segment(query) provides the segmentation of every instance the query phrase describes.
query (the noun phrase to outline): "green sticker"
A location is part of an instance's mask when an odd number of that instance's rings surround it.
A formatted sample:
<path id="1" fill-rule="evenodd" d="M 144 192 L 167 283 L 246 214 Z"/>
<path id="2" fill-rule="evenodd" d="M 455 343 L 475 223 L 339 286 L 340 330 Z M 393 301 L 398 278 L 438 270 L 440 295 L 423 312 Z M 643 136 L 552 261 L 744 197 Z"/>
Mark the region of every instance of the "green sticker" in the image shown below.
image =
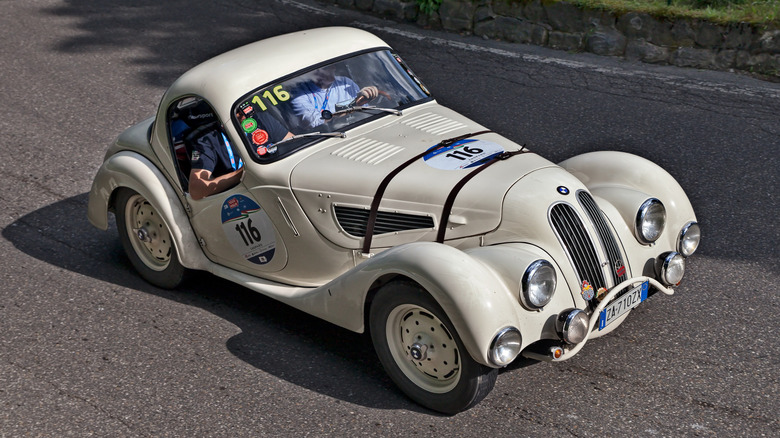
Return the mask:
<path id="1" fill-rule="evenodd" d="M 242 126 L 243 130 L 247 133 L 250 133 L 257 129 L 257 123 L 255 119 L 251 118 L 248 118 L 243 121 L 242 122 Z"/>

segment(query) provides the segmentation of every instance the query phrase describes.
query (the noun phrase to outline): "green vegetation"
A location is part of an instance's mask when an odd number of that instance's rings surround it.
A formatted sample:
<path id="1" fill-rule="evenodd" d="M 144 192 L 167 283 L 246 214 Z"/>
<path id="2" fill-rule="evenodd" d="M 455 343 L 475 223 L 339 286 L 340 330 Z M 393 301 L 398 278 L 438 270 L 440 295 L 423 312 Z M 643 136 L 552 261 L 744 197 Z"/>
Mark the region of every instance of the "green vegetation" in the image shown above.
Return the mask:
<path id="1" fill-rule="evenodd" d="M 764 24 L 780 28 L 780 0 L 566 0 L 571 3 L 595 9 L 611 10 L 618 13 L 635 12 L 641 12 L 660 17 L 682 17 L 706 19 L 710 21 L 722 23 L 747 22 L 757 24 Z M 420 11 L 424 14 L 429 15 L 438 10 L 442 0 L 416 0 Z M 501 1 L 526 3 L 531 0 L 493 0 L 494 2 Z M 560 0 L 542 0 L 543 2 L 558 1 Z"/>
<path id="2" fill-rule="evenodd" d="M 722 23 L 746 22 L 760 24 L 772 24 L 776 26 L 780 24 L 780 0 L 567 0 L 572 3 L 592 8 L 610 10 L 620 13 L 633 11 L 648 13 L 655 16 L 668 17 L 681 17 L 700 18 Z"/>
<path id="3" fill-rule="evenodd" d="M 430 15 L 438 10 L 441 4 L 441 0 L 416 0 L 420 12 L 426 15 Z"/>

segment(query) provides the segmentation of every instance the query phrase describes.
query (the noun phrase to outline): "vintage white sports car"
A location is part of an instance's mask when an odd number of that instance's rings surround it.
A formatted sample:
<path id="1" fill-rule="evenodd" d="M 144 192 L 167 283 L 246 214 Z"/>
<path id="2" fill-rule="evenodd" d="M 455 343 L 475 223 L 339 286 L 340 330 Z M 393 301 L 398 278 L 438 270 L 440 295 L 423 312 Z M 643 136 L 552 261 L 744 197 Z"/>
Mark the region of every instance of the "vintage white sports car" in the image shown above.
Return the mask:
<path id="1" fill-rule="evenodd" d="M 386 43 L 369 33 L 351 28 L 322 28 L 271 38 L 224 53 L 186 72 L 165 92 L 156 115 L 124 131 L 110 147 L 89 194 L 88 218 L 97 228 L 108 229 L 108 212 L 114 212 L 122 245 L 141 276 L 158 287 L 175 288 L 190 270 L 205 270 L 354 332 L 369 332 L 379 358 L 390 377 L 408 397 L 431 409 L 452 415 L 476 404 L 491 391 L 499 370 L 520 357 L 562 362 L 576 354 L 588 340 L 615 330 L 633 309 L 658 290 L 670 295 L 683 278 L 686 258 L 696 251 L 701 234 L 692 207 L 681 187 L 666 171 L 640 157 L 618 152 L 591 152 L 555 164 L 437 103 L 419 79 Z M 232 160 L 232 183 L 203 198 L 191 194 L 206 150 L 202 139 L 210 136 Z"/>

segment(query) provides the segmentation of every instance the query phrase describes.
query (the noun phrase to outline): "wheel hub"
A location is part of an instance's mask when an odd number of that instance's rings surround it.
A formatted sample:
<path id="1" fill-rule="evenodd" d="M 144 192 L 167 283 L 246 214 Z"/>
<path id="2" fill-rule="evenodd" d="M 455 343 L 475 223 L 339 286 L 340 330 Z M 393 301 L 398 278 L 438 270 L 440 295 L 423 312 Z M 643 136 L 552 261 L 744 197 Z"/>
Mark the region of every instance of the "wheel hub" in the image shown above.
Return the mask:
<path id="1" fill-rule="evenodd" d="M 127 230 L 137 254 L 145 265 L 154 270 L 163 270 L 169 263 L 173 247 L 170 233 L 162 218 L 157 212 L 152 205 L 140 196 L 136 196 L 131 199 L 126 208 L 127 222 Z"/>
<path id="2" fill-rule="evenodd" d="M 428 347 L 427 345 L 418 343 L 416 343 L 411 346 L 410 354 L 413 359 L 419 361 L 426 360 Z"/>
<path id="3" fill-rule="evenodd" d="M 430 313 L 419 307 L 405 312 L 399 319 L 401 336 L 399 345 L 407 359 L 409 364 L 416 372 L 421 374 L 420 378 L 430 379 L 437 382 L 437 386 L 449 381 L 453 378 L 457 378 L 460 367 L 459 360 L 459 353 L 454 340 L 441 321 Z"/>
<path id="4" fill-rule="evenodd" d="M 136 230 L 136 235 L 138 239 L 142 242 L 147 243 L 151 243 L 152 241 L 151 237 L 149 233 L 145 227 Z"/>

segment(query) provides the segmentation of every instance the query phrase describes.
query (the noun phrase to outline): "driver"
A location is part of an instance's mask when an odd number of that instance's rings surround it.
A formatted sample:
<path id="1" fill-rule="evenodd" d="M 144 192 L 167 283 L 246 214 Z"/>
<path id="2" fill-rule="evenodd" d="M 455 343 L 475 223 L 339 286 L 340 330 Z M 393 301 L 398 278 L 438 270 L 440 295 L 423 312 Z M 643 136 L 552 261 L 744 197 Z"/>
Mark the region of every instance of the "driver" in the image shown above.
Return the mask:
<path id="1" fill-rule="evenodd" d="M 325 123 L 321 115 L 324 110 L 335 112 L 336 103 L 355 100 L 357 105 L 374 99 L 379 96 L 379 90 L 374 86 L 369 86 L 361 89 L 352 79 L 342 76 L 335 76 L 335 66 L 331 65 L 316 70 L 311 73 L 311 79 L 301 84 L 297 90 L 296 94 L 291 103 L 295 114 L 302 122 L 302 128 L 312 128 Z"/>
<path id="2" fill-rule="evenodd" d="M 186 136 L 192 148 L 191 161 L 191 169 L 189 181 L 189 192 L 192 199 L 197 200 L 230 189 L 241 181 L 244 169 L 242 161 L 225 134 L 220 123 L 216 121 L 198 128 Z M 263 142 L 277 142 L 292 135 L 285 127 L 272 116 L 268 115 L 256 116 L 265 134 Z"/>

